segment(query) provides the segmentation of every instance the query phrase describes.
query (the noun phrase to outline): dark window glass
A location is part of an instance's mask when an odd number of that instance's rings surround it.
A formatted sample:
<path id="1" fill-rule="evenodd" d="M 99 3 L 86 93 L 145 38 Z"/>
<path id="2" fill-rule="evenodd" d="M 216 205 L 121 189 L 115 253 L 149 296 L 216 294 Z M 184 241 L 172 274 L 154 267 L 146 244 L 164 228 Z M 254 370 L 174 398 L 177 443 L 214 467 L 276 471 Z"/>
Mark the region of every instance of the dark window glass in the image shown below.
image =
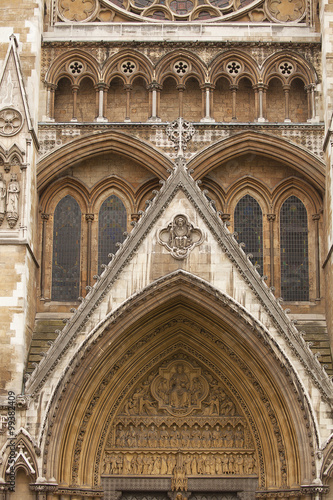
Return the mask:
<path id="1" fill-rule="evenodd" d="M 72 197 L 68 195 L 59 202 L 54 213 L 53 248 L 52 279 L 52 300 L 65 301 L 75 300 L 79 297 L 80 269 L 80 246 L 81 224 L 81 212 L 78 204 Z"/>
<path id="2" fill-rule="evenodd" d="M 290 196 L 283 204 L 281 208 L 280 219 L 280 234 L 281 256 L 281 295 L 284 300 L 289 301 L 305 301 L 309 300 L 309 285 L 308 262 L 308 233 L 307 212 L 302 202 L 296 196 Z"/>
<path id="3" fill-rule="evenodd" d="M 235 209 L 234 218 L 234 226 L 235 230 L 238 234 L 237 238 L 239 242 L 245 242 L 245 252 L 254 255 L 251 259 L 252 263 L 259 264 L 258 271 L 261 275 L 263 272 L 263 258 L 262 215 L 262 211 L 257 201 L 252 197 L 246 194 L 238 203 Z"/>
<path id="4" fill-rule="evenodd" d="M 116 243 L 124 241 L 124 237 L 123 233 L 127 230 L 127 217 L 126 210 L 121 200 L 116 195 L 112 195 L 105 200 L 100 209 L 99 216 L 99 226 L 98 249 L 98 262 L 99 272 L 101 272 L 101 264 L 107 264 L 110 260 L 108 256 L 109 253 L 116 253 L 117 250 Z"/>

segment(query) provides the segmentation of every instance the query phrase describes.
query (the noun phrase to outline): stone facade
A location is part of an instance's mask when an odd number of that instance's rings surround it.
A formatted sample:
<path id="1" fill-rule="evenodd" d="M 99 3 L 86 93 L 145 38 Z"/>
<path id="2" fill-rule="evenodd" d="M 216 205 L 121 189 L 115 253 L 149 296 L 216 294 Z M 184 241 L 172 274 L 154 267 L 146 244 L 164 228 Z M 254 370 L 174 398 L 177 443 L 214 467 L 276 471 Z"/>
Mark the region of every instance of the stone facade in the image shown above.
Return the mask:
<path id="1" fill-rule="evenodd" d="M 60 0 L 5 2 L 0 7 L 0 267 L 0 499 L 211 500 L 270 498 L 314 500 L 333 498 L 332 377 L 333 302 L 332 140 L 331 4 L 309 0 L 200 1 L 156 0 Z"/>

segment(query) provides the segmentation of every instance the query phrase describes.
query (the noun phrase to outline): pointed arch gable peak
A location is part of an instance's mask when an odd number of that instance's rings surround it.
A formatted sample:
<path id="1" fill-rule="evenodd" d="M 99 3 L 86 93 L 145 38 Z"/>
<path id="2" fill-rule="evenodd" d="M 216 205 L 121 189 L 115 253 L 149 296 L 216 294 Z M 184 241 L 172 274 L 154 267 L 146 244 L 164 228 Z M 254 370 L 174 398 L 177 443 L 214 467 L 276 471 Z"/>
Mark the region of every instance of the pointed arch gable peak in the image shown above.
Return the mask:
<path id="1" fill-rule="evenodd" d="M 201 178 L 213 169 L 227 161 L 249 153 L 258 154 L 281 162 L 289 167 L 302 173 L 317 188 L 324 193 L 325 181 L 325 163 L 312 153 L 290 141 L 269 134 L 258 132 L 246 131 L 218 141 L 195 155 L 189 162 L 188 167 L 195 170 L 194 177 L 196 179 Z"/>
<path id="2" fill-rule="evenodd" d="M 73 165 L 88 158 L 102 153 L 115 152 L 127 157 L 152 171 L 156 176 L 164 179 L 168 176 L 167 172 L 173 165 L 170 159 L 165 155 L 148 144 L 132 136 L 129 136 L 124 133 L 111 131 L 99 134 L 95 134 L 78 138 L 68 143 L 46 156 L 39 162 L 37 174 L 37 182 L 38 190 L 41 191 L 57 176 Z"/>

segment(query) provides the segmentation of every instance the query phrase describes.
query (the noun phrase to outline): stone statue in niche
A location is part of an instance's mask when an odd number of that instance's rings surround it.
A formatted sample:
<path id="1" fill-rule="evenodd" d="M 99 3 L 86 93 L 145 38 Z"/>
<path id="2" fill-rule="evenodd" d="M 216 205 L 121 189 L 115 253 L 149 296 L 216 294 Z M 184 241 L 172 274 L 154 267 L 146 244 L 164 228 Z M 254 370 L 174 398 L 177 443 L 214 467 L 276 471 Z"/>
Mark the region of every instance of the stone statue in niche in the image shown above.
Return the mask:
<path id="1" fill-rule="evenodd" d="M 180 214 L 175 216 L 168 226 L 160 231 L 158 235 L 158 239 L 160 244 L 166 247 L 173 257 L 180 260 L 186 258 L 194 247 L 201 244 L 203 240 L 203 236 L 202 232 L 199 228 L 195 228 L 192 223 L 189 222 L 187 216 L 182 214 Z"/>
<path id="2" fill-rule="evenodd" d="M 0 225 L 1 225 L 4 219 L 6 211 L 6 195 L 7 197 L 6 183 L 4 179 L 3 180 L 3 175 L 4 174 L 0 173 Z"/>
<path id="3" fill-rule="evenodd" d="M 18 219 L 19 203 L 19 195 L 20 189 L 16 174 L 12 174 L 11 179 L 8 185 L 7 192 L 7 212 L 6 217 L 9 225 L 12 229 L 14 227 Z"/>

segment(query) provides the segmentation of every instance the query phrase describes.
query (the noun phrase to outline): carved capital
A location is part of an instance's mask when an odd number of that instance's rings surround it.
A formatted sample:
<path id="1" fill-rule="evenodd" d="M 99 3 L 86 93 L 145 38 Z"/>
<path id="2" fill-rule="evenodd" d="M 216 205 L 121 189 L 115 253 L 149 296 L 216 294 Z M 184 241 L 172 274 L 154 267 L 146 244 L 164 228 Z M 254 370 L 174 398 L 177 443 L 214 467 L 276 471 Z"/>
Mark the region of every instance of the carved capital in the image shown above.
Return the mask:
<path id="1" fill-rule="evenodd" d="M 85 218 L 88 223 L 91 223 L 94 219 L 94 214 L 92 213 L 87 213 L 89 214 L 85 214 Z"/>
<path id="2" fill-rule="evenodd" d="M 50 216 L 48 215 L 50 214 L 45 213 L 41 213 L 41 219 L 46 222 L 48 221 Z"/>
<path id="3" fill-rule="evenodd" d="M 320 220 L 320 214 L 318 213 L 319 214 L 314 214 L 312 215 L 312 219 L 313 221 L 317 221 Z"/>
<path id="4" fill-rule="evenodd" d="M 272 214 L 274 213 L 270 214 L 267 214 L 267 218 L 269 222 L 272 222 L 276 220 L 276 214 Z"/>

